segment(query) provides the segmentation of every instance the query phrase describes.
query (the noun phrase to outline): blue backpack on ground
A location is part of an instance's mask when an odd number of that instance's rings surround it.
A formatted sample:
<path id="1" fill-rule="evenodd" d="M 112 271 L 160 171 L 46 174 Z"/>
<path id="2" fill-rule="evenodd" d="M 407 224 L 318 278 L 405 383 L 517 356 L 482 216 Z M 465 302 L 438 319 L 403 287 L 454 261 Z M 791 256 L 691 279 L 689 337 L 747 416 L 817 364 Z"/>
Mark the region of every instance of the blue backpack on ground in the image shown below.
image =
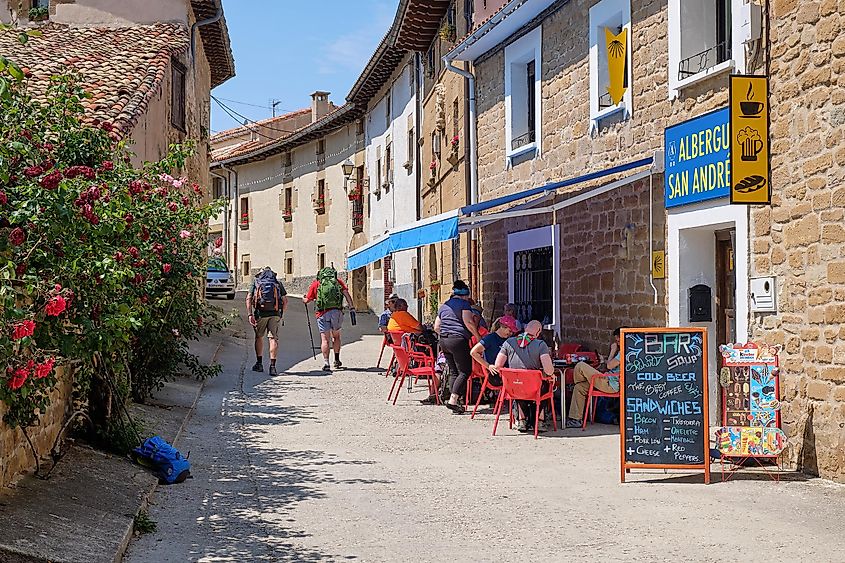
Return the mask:
<path id="1" fill-rule="evenodd" d="M 158 476 L 161 484 L 183 483 L 190 475 L 190 463 L 178 450 L 158 435 L 145 440 L 143 444 L 133 450 L 133 459 L 139 464 L 149 468 Z"/>

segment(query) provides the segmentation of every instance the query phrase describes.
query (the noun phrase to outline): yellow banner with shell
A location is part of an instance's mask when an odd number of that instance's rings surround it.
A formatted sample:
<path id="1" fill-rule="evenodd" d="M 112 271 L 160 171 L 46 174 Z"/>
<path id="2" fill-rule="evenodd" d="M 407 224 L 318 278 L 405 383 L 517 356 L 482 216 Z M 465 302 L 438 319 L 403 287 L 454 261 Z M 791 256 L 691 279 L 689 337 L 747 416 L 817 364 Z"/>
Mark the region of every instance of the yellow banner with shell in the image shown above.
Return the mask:
<path id="1" fill-rule="evenodd" d="M 730 116 L 731 148 L 730 154 L 731 204 L 771 204 L 771 190 L 768 85 L 767 76 L 730 75 Z"/>
<path id="2" fill-rule="evenodd" d="M 609 28 L 605 27 L 606 45 L 607 52 L 609 84 L 607 88 L 614 106 L 620 104 L 627 89 L 626 78 L 627 44 L 627 29 L 623 29 L 617 34 L 613 34 Z"/>

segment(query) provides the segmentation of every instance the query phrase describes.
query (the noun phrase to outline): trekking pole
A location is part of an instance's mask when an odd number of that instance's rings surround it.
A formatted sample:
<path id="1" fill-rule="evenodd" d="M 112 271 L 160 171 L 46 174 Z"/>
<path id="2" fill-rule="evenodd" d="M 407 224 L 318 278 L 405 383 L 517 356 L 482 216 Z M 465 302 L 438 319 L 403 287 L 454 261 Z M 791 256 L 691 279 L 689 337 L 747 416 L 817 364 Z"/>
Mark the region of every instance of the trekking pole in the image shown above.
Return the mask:
<path id="1" fill-rule="evenodd" d="M 303 303 L 306 311 L 306 316 L 309 332 L 310 341 L 311 345 L 312 352 L 315 360 L 317 359 L 316 352 L 316 348 L 314 343 L 313 334 L 312 328 L 310 320 L 310 313 L 308 309 L 307 303 Z"/>

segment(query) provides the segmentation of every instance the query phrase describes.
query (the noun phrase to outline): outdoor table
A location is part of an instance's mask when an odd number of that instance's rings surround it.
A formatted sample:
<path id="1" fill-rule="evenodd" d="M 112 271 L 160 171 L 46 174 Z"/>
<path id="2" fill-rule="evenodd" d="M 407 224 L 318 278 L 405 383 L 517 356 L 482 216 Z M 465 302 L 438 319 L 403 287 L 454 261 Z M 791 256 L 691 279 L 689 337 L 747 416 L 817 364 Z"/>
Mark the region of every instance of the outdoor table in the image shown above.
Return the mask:
<path id="1" fill-rule="evenodd" d="M 557 383 L 560 387 L 561 391 L 561 406 L 560 410 L 561 426 L 564 430 L 568 413 L 566 413 L 566 386 L 565 373 L 567 369 L 573 369 L 577 363 L 568 362 L 565 360 L 558 360 L 556 358 L 553 362 Z"/>

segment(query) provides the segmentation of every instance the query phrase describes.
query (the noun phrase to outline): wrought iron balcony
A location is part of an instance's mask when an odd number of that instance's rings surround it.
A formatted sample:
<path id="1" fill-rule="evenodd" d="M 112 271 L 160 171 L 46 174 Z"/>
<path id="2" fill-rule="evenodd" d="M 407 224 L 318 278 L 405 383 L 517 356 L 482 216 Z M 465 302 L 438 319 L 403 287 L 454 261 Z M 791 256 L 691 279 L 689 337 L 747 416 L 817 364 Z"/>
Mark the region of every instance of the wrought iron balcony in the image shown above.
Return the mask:
<path id="1" fill-rule="evenodd" d="M 512 140 L 512 150 L 516 150 L 522 147 L 531 143 L 535 142 L 535 131 L 531 130 L 524 134 L 517 137 Z"/>
<path id="2" fill-rule="evenodd" d="M 713 47 L 685 59 L 681 60 L 679 64 L 678 79 L 681 80 L 697 74 L 728 60 L 731 58 L 731 44 L 728 40 Z"/>

